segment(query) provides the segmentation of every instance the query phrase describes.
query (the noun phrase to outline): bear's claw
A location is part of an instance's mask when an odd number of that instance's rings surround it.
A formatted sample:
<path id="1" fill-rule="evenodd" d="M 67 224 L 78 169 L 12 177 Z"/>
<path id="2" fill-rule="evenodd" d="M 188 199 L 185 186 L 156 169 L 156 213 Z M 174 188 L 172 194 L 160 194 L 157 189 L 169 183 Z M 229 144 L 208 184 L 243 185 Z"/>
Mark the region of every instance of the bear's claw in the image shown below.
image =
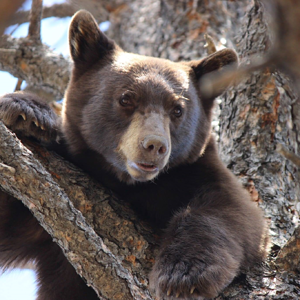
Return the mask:
<path id="1" fill-rule="evenodd" d="M 48 142 L 58 140 L 58 132 L 60 119 L 52 110 L 48 105 L 37 100 L 37 96 L 21 92 L 9 94 L 0 97 L 0 120 L 15 133 L 31 137 Z"/>

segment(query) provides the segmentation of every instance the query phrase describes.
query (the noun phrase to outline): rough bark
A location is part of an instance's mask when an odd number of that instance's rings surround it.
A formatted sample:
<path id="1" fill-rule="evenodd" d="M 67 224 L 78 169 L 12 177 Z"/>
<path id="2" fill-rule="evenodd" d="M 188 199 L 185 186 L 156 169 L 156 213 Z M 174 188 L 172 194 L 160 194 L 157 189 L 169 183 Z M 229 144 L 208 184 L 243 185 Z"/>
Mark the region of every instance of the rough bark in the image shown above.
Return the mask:
<path id="1" fill-rule="evenodd" d="M 300 191 L 299 180 L 299 170 L 294 164 L 280 155 L 276 150 L 276 145 L 281 143 L 296 153 L 299 145 L 293 106 L 299 101 L 292 89 L 288 78 L 278 71 L 272 72 L 267 68 L 262 71 L 250 75 L 227 93 L 224 98 L 221 107 L 220 149 L 222 157 L 228 166 L 243 182 L 252 194 L 254 200 L 259 201 L 270 224 L 270 236 L 275 257 L 277 251 L 286 244 L 291 237 L 299 219 L 297 204 L 299 200 Z M 243 33 L 237 41 L 239 53 L 243 64 L 247 63 L 250 55 L 265 56 L 272 46 L 268 33 L 268 28 L 264 20 L 264 9 L 257 1 L 248 14 L 248 20 L 243 29 Z M 276 272 L 278 267 L 282 271 L 283 259 L 274 261 L 270 255 L 269 265 L 275 267 L 273 274 L 261 280 L 269 285 L 268 295 L 263 299 L 299 299 L 299 289 L 296 276 L 287 268 L 285 274 L 281 271 Z M 261 291 L 265 290 L 266 285 L 262 284 Z"/>
<path id="2" fill-rule="evenodd" d="M 222 100 L 222 109 L 220 123 L 220 151 L 223 159 L 238 177 L 239 176 L 254 198 L 266 212 L 266 216 L 270 223 L 270 232 L 273 249 L 272 255 L 276 256 L 277 252 L 290 238 L 298 221 L 299 179 L 298 169 L 289 161 L 285 159 L 275 151 L 278 142 L 297 153 L 299 141 L 299 103 L 288 78 L 278 71 L 274 72 L 269 68 L 250 76 L 229 92 Z M 237 1 L 231 4 L 226 1 L 191 1 L 146 1 L 141 0 L 133 2 L 113 24 L 110 34 L 127 50 L 144 54 L 165 57 L 173 60 L 194 59 L 205 54 L 203 33 L 209 32 L 218 42 L 221 37 L 227 37 L 227 45 L 234 44 L 245 66 L 249 60 L 247 57 L 252 55 L 265 57 L 272 45 L 269 39 L 270 28 L 266 25 L 262 7 L 258 1 L 254 3 Z M 298 299 L 298 286 L 290 284 L 288 276 L 273 271 L 273 260 L 271 255 L 269 263 L 256 273 L 252 273 L 227 290 L 219 299 L 241 299 L 245 298 L 264 299 Z M 247 5 L 251 8 L 248 15 L 238 21 L 234 17 L 241 16 Z M 245 23 L 243 29 L 239 31 L 241 22 Z M 240 38 L 236 40 L 232 39 L 236 34 Z"/>
<path id="3" fill-rule="evenodd" d="M 16 39 L 4 34 L 0 39 L 0 70 L 9 72 L 15 77 L 23 79 L 33 85 L 40 86 L 47 91 L 53 94 L 57 99 L 62 99 L 69 80 L 71 63 L 61 55 L 54 52 L 48 47 L 42 44 L 38 44 L 33 40 L 25 38 Z"/>
<path id="4" fill-rule="evenodd" d="M 125 10 L 121 12 L 117 17 L 111 16 L 112 25 L 109 32 L 114 39 L 125 49 L 132 52 L 166 58 L 176 61 L 202 57 L 205 52 L 204 45 L 206 42 L 203 34 L 208 33 L 213 39 L 219 43 L 220 39 L 228 28 L 226 23 L 227 17 L 222 1 L 175 1 L 140 0 L 130 2 Z"/>
<path id="5" fill-rule="evenodd" d="M 275 64 L 283 71 L 290 76 L 292 82 L 285 76 L 278 72 L 276 76 L 288 88 L 290 100 L 290 115 L 289 130 L 294 134 L 285 138 L 293 142 L 292 147 L 289 144 L 289 149 L 284 145 L 281 144 L 277 146 L 277 151 L 294 165 L 296 169 L 292 175 L 298 183 L 296 190 L 296 201 L 289 208 L 298 212 L 299 210 L 299 198 L 300 156 L 296 155 L 299 151 L 300 137 L 299 139 L 300 119 L 300 90 L 299 86 L 300 80 L 300 54 L 299 56 L 300 36 L 299 20 L 300 14 L 300 3 L 292 1 L 272 0 L 274 1 L 266 1 L 267 7 L 271 12 L 271 18 L 270 22 L 273 26 L 274 46 L 273 54 L 275 58 Z M 290 280 L 297 281 L 299 272 L 300 261 L 299 254 L 300 227 L 298 226 L 295 230 L 292 236 L 280 251 L 276 260 L 276 267 Z M 297 92 L 296 95 L 291 94 L 291 86 Z M 295 225 L 298 225 L 298 218 L 295 218 Z"/>
<path id="6" fill-rule="evenodd" d="M 278 245 L 283 245 L 294 230 L 293 218 L 298 217 L 296 210 L 291 207 L 297 203 L 299 195 L 299 181 L 297 177 L 297 168 L 288 161 L 284 160 L 276 151 L 276 143 L 287 145 L 292 149 L 297 149 L 297 141 L 293 126 L 292 105 L 296 99 L 289 87 L 286 77 L 279 73 L 271 73 L 268 68 L 263 71 L 254 73 L 243 81 L 234 89 L 227 93 L 222 104 L 220 146 L 223 159 L 236 175 L 240 177 L 249 188 L 253 190 L 253 195 L 257 201 L 261 201 L 267 215 L 271 220 L 271 234 Z M 267 34 L 267 28 L 263 20 L 262 7 L 256 4 L 249 13 L 249 22 L 246 26 L 243 37 L 238 42 L 238 48 L 242 63 L 246 63 L 250 54 L 263 55 L 270 46 Z"/>
<path id="7" fill-rule="evenodd" d="M 118 202 L 112 194 L 96 183 L 85 174 L 58 156 L 27 140 L 27 145 L 33 152 L 29 151 L 0 121 L 0 139 L 1 143 L 0 152 L 0 182 L 1 188 L 24 203 L 63 250 L 66 256 L 80 275 L 86 279 L 88 285 L 92 286 L 101 298 L 108 299 L 152 299 L 147 289 L 147 273 L 152 266 L 153 260 L 155 241 L 149 228 L 135 217 L 131 210 Z"/>
<path id="8" fill-rule="evenodd" d="M 298 275 L 299 269 L 299 228 L 293 231 L 298 224 L 299 197 L 300 193 L 299 169 L 291 162 L 279 154 L 277 145 L 282 144 L 297 155 L 300 141 L 300 103 L 288 77 L 271 66 L 252 74 L 242 80 L 219 100 L 221 104 L 220 123 L 216 127 L 220 135 L 220 153 L 225 163 L 241 180 L 263 209 L 270 224 L 270 232 L 272 251 L 265 265 L 257 266 L 250 272 L 237 278 L 217 299 L 299 299 L 300 292 Z M 204 33 L 208 33 L 221 46 L 219 42 L 223 36 L 227 39 L 226 45 L 232 45 L 237 49 L 243 65 L 247 65 L 250 56 L 263 57 L 276 47 L 276 36 L 284 35 L 284 43 L 278 48 L 282 50 L 300 41 L 289 34 L 285 36 L 283 31 L 292 28 L 296 33 L 300 27 L 289 25 L 297 23 L 298 3 L 291 5 L 292 1 L 279 0 L 267 1 L 273 5 L 278 4 L 282 11 L 288 8 L 289 14 L 295 9 L 295 14 L 289 19 L 283 18 L 284 29 L 270 33 L 271 22 L 267 25 L 265 11 L 260 1 L 187 1 L 156 0 L 114 1 L 69 1 L 77 7 L 85 8 L 99 13 L 98 19 L 112 21 L 109 34 L 127 51 L 179 60 L 197 59 L 206 54 Z M 147 230 L 119 203 L 102 191 L 96 198 L 83 175 L 69 166 L 73 175 L 65 186 L 61 186 L 61 179 L 65 180 L 70 175 L 69 171 L 57 170 L 60 164 L 52 166 L 53 157 L 31 145 L 33 152 L 38 155 L 44 166 L 64 190 L 73 203 L 83 214 L 88 224 L 94 224 L 94 229 L 102 238 L 105 244 L 118 259 L 118 263 L 113 263 L 109 260 L 109 275 L 114 274 L 113 267 L 121 263 L 141 281 L 147 284 L 145 275 L 152 263 L 154 243 L 152 234 Z M 0 48 L 17 49 L 12 56 L 4 56 L 12 52 L 0 50 L 0 67 L 16 75 L 38 85 L 45 84 L 56 91 L 60 98 L 67 83 L 69 63 L 61 58 L 47 56 L 46 48 L 29 45 L 27 40 L 14 40 L 5 36 L 0 43 Z M 292 64 L 298 65 L 299 56 L 297 47 L 277 55 L 274 64 L 285 69 L 297 80 L 299 70 Z M 89 279 L 89 271 L 85 272 L 86 265 L 76 259 L 78 254 L 68 256 L 70 243 L 67 236 L 63 236 L 60 244 L 76 269 Z M 54 69 L 45 73 L 30 68 L 31 64 L 43 66 L 53 65 Z M 123 289 L 122 280 L 116 277 L 121 291 L 128 292 L 127 287 Z M 86 243 L 100 239 L 93 235 L 89 236 Z M 14 171 L 2 165 L 4 175 Z M 48 230 L 55 235 L 50 218 Z M 72 188 L 79 183 L 80 187 L 77 192 Z M 99 203 L 90 199 L 104 199 Z M 55 66 L 59 71 L 61 75 L 55 74 Z M 287 64 L 281 62 L 288 56 Z M 22 69 L 22 60 L 27 67 Z M 16 167 L 9 161 L 7 165 Z M 91 279 L 90 284 L 97 286 Z M 242 22 L 244 27 L 239 32 Z M 129 227 L 124 228 L 124 221 Z"/>

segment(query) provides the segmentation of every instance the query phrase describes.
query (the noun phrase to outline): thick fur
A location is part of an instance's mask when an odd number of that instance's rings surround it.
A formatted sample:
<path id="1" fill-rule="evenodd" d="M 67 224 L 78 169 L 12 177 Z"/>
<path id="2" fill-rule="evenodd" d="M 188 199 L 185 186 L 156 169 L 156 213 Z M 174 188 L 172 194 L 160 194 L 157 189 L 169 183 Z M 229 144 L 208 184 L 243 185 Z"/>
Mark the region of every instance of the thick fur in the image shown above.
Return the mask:
<path id="1" fill-rule="evenodd" d="M 140 217 L 148 221 L 161 234 L 161 248 L 150 276 L 151 286 L 159 299 L 197 299 L 214 297 L 231 282 L 240 271 L 258 261 L 263 255 L 265 224 L 261 212 L 251 200 L 248 194 L 220 161 L 214 140 L 210 133 L 211 112 L 214 99 L 201 96 L 200 81 L 206 73 L 218 72 L 224 67 L 237 64 L 237 57 L 234 51 L 225 49 L 198 61 L 175 63 L 167 60 L 126 53 L 100 31 L 92 16 L 87 11 L 81 11 L 74 16 L 70 28 L 70 50 L 74 63 L 71 79 L 67 92 L 61 121 L 48 107 L 33 96 L 22 93 L 5 95 L 0 101 L 0 117 L 12 129 L 45 141 L 54 140 L 61 134 L 68 149 L 68 157 L 114 191 L 123 199 L 129 202 Z M 30 260 L 35 260 L 39 278 L 39 300 L 78 299 L 97 299 L 95 293 L 85 286 L 68 263 L 57 246 L 38 224 L 27 209 L 16 200 L 1 192 L 0 197 L 0 263 L 5 269 Z M 227 87 L 219 87 L 214 96 L 219 94 Z"/>

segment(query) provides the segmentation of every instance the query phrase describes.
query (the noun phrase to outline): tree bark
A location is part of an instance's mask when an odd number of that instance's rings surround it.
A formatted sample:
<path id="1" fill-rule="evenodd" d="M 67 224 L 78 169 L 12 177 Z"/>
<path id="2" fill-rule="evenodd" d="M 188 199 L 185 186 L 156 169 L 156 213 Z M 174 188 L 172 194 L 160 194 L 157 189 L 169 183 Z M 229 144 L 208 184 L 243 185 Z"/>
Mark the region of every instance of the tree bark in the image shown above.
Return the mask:
<path id="1" fill-rule="evenodd" d="M 29 208 L 40 223 L 62 249 L 79 274 L 86 279 L 88 285 L 92 286 L 101 298 L 108 299 L 152 299 L 146 289 L 148 284 L 147 275 L 154 261 L 154 250 L 156 242 L 150 229 L 136 218 L 132 211 L 119 201 L 110 193 L 79 170 L 61 158 L 28 140 L 25 145 L 34 152 L 27 149 L 0 121 L 0 139 L 1 143 L 0 152 L 0 185 L 3 190 L 21 200 Z"/>
<path id="2" fill-rule="evenodd" d="M 300 191 L 299 168 L 276 151 L 278 143 L 297 154 L 300 141 L 300 102 L 289 78 L 273 66 L 283 67 L 296 81 L 299 69 L 290 67 L 293 60 L 289 56 L 286 64 L 282 62 L 285 56 L 276 54 L 273 64 L 238 81 L 236 85 L 220 98 L 220 121 L 214 125 L 219 136 L 220 155 L 226 164 L 240 179 L 265 212 L 270 228 L 271 252 L 265 264 L 256 266 L 249 272 L 238 277 L 217 299 L 299 299 L 300 292 L 298 275 L 299 269 L 299 227 L 294 232 L 299 220 L 299 199 Z M 16 145 L 12 136 L 2 134 L 6 130 L 0 126 L 1 186 L 28 205 L 45 228 L 54 237 L 76 269 L 101 296 L 107 299 L 148 299 L 147 284 L 147 275 L 155 256 L 156 243 L 153 233 L 132 214 L 126 206 L 71 165 L 60 161 L 56 156 L 31 143 L 26 145 L 31 149 L 33 154 L 29 154 L 19 145 L 27 154 L 13 157 Z M 276 36 L 283 34 L 277 30 L 271 31 L 272 22 L 267 23 L 266 10 L 260 1 L 204 1 L 172 0 L 98 1 L 96 7 L 94 1 L 73 0 L 71 4 L 88 9 L 92 7 L 99 19 L 112 21 L 108 34 L 127 51 L 167 58 L 175 61 L 197 59 L 206 54 L 204 33 L 208 33 L 220 48 L 224 44 L 236 48 L 243 66 L 247 66 L 251 56 L 267 58 L 273 55 L 277 43 Z M 61 57 L 48 55 L 50 49 L 30 43 L 26 40 L 16 40 L 4 36 L 0 43 L 0 67 L 36 85 L 44 85 L 55 91 L 58 98 L 62 96 L 68 81 L 70 63 Z M 22 185 L 17 189 L 17 183 L 25 183 L 28 174 L 18 177 L 29 156 L 31 162 L 27 165 L 26 174 L 39 159 L 42 166 L 34 167 L 41 171 L 44 184 L 34 176 L 28 183 L 32 192 L 28 194 Z M 291 9 L 291 1 L 267 1 L 272 4 L 279 3 L 282 9 Z M 57 189 L 60 200 L 48 191 L 47 181 Z M 290 47 L 293 38 L 289 35 L 279 50 Z M 90 252 L 87 256 L 78 249 L 78 239 L 84 246 L 83 252 Z M 289 52 L 297 58 L 294 62 L 298 64 L 299 55 L 294 50 Z M 47 187 L 47 201 L 40 200 Z M 105 282 L 106 288 L 99 290 L 101 280 Z M 104 278 L 100 278 L 99 270 L 106 272 Z M 299 14 L 297 4 L 292 7 Z M 295 32 L 300 27 L 292 26 Z M 7 150 L 6 143 L 13 147 Z M 61 224 L 62 219 L 67 225 Z"/>
<path id="3" fill-rule="evenodd" d="M 45 90 L 54 95 L 57 100 L 62 99 L 69 80 L 71 63 L 69 60 L 49 49 L 46 45 L 38 44 L 33 40 L 25 38 L 16 39 L 4 34 L 0 39 L 0 70 L 9 72 L 15 77 L 23 79 L 33 85 L 40 86 Z"/>
<path id="4" fill-rule="evenodd" d="M 220 142 L 221 156 L 228 166 L 242 181 L 252 195 L 254 201 L 258 201 L 263 209 L 270 225 L 270 236 L 272 251 L 264 271 L 268 270 L 267 275 L 260 279 L 263 284 L 257 289 L 259 281 L 254 280 L 250 277 L 255 289 L 247 296 L 256 295 L 258 291 L 265 292 L 264 299 L 299 299 L 299 291 L 297 275 L 290 267 L 295 263 L 295 259 L 287 263 L 296 249 L 291 243 L 298 237 L 298 228 L 295 232 L 295 236 L 291 237 L 299 219 L 298 206 L 300 192 L 299 169 L 290 161 L 280 155 L 276 150 L 278 144 L 284 145 L 290 150 L 297 152 L 299 144 L 298 133 L 299 119 L 295 117 L 300 111 L 295 112 L 295 107 L 299 105 L 299 100 L 288 77 L 279 71 L 271 72 L 270 67 L 252 74 L 240 82 L 237 86 L 226 93 L 221 105 L 220 126 Z M 266 16 L 263 6 L 257 1 L 248 13 L 247 22 L 244 26 L 243 33 L 237 41 L 237 50 L 240 55 L 242 64 L 247 64 L 250 55 L 266 56 L 271 52 L 275 51 L 269 36 L 270 32 L 265 20 Z M 285 250 L 279 255 L 280 259 L 273 260 L 281 246 Z M 291 246 L 286 250 L 286 244 Z M 285 272 L 281 272 L 285 266 Z"/>

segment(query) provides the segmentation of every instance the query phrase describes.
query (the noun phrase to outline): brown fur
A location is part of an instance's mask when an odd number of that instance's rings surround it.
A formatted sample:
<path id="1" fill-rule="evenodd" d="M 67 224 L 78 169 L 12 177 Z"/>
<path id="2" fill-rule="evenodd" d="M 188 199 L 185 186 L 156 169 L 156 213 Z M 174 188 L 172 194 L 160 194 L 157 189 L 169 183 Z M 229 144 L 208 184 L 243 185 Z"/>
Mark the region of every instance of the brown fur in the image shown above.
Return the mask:
<path id="1" fill-rule="evenodd" d="M 217 52 L 202 60 L 189 62 L 177 63 L 162 59 L 142 56 L 125 52 L 103 34 L 89 13 L 82 11 L 75 15 L 70 26 L 70 49 L 74 64 L 70 83 L 66 95 L 62 117 L 62 135 L 69 152 L 68 157 L 118 194 L 120 198 L 129 202 L 140 217 L 148 221 L 161 234 L 161 248 L 150 276 L 151 286 L 159 299 L 198 299 L 215 297 L 244 268 L 250 266 L 262 257 L 264 252 L 265 224 L 261 212 L 250 199 L 249 195 L 220 161 L 210 127 L 213 102 L 212 97 L 206 98 L 201 94 L 200 83 L 206 74 L 219 71 L 224 67 L 237 64 L 237 57 L 234 51 L 227 49 Z M 0 262 L 3 267 L 14 267 L 16 263 L 36 259 L 40 285 L 39 300 L 78 299 L 94 300 L 97 296 L 83 284 L 62 255 L 59 249 L 31 216 L 28 210 L 15 200 L 8 201 L 7 195 L 0 194 Z M 46 141 L 51 135 L 41 134 L 41 130 L 30 131 L 28 124 L 35 117 L 40 125 L 47 122 L 54 125 L 45 131 L 50 133 L 61 121 L 53 116 L 50 108 L 46 108 L 41 118 L 39 103 L 24 94 L 8 94 L 0 102 L 0 116 L 12 129 L 23 128 L 24 133 Z M 29 112 L 28 107 L 32 108 L 26 121 L 15 117 Z M 220 94 L 226 87 L 222 86 L 213 92 L 214 96 Z M 57 276 L 53 280 L 53 271 Z"/>

